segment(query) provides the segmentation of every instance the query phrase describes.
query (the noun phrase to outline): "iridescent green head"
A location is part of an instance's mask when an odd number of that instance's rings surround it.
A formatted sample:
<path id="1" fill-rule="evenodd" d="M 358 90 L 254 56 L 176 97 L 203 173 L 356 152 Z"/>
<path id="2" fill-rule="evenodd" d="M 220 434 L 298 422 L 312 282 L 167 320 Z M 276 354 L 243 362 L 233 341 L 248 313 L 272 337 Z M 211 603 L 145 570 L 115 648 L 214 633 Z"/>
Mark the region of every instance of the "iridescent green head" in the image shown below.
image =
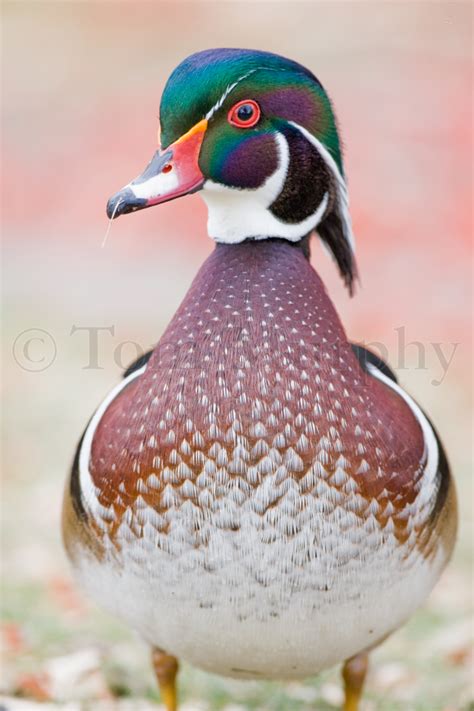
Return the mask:
<path id="1" fill-rule="evenodd" d="M 230 243 L 274 237 L 297 241 L 316 229 L 335 257 L 347 284 L 351 287 L 355 272 L 351 228 L 339 137 L 334 114 L 328 95 L 314 75 L 298 63 L 267 52 L 238 49 L 213 49 L 191 55 L 174 70 L 165 87 L 160 106 L 161 147 L 144 174 L 109 201 L 109 213 L 116 215 L 170 199 L 200 189 L 209 209 L 209 234 L 217 241 Z"/>
<path id="2" fill-rule="evenodd" d="M 173 71 L 165 87 L 160 106 L 161 139 L 163 147 L 169 145 L 201 119 L 208 116 L 213 139 L 217 142 L 217 150 L 209 162 L 220 169 L 232 147 L 239 141 L 248 140 L 248 135 L 235 129 L 227 120 L 228 112 L 238 101 L 256 97 L 261 108 L 261 119 L 250 134 L 254 137 L 268 135 L 279 129 L 282 122 L 295 121 L 302 125 L 324 144 L 342 172 L 342 160 L 336 123 L 329 98 L 320 83 L 312 73 L 297 63 L 274 54 L 259 51 L 235 49 L 218 49 L 202 51 L 187 58 Z"/>

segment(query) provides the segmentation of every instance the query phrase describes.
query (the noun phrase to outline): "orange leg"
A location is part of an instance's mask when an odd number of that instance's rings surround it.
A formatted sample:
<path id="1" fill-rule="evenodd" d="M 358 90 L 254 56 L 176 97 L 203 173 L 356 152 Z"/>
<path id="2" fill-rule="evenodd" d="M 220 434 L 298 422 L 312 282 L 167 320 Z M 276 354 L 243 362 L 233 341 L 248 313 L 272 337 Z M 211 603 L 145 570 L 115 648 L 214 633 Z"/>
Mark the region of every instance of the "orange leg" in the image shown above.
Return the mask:
<path id="1" fill-rule="evenodd" d="M 178 660 L 173 656 L 167 654 L 158 648 L 152 648 L 152 661 L 154 669 L 158 682 L 162 701 L 167 711 L 177 711 L 177 702 L 176 679 L 178 668 Z"/>
<path id="2" fill-rule="evenodd" d="M 358 711 L 364 683 L 368 668 L 368 653 L 361 653 L 345 661 L 342 671 L 342 675 L 344 683 L 345 698 L 343 711 Z"/>

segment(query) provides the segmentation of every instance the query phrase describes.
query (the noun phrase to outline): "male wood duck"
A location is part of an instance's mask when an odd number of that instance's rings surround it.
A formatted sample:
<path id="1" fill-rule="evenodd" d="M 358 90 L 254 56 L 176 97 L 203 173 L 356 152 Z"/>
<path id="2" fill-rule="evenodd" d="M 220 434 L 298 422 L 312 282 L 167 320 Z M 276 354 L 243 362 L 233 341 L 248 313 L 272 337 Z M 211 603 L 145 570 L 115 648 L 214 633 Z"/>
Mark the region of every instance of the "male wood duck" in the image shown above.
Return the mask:
<path id="1" fill-rule="evenodd" d="M 132 627 L 148 642 L 166 710 L 175 711 L 178 658 L 214 673 L 243 679 L 303 679 L 342 661 L 346 711 L 358 709 L 369 651 L 404 623 L 429 594 L 451 554 L 456 532 L 456 496 L 443 448 L 427 416 L 398 383 L 390 368 L 371 352 L 349 342 L 334 307 L 309 260 L 309 236 L 315 230 L 332 254 L 351 294 L 357 274 L 338 130 L 329 97 L 314 75 L 296 62 L 262 51 L 216 49 L 193 54 L 176 68 L 165 87 L 160 108 L 161 144 L 144 172 L 110 199 L 106 210 L 112 218 L 200 190 L 209 210 L 208 229 L 217 246 L 201 268 L 182 303 L 154 350 L 137 361 L 96 410 L 79 444 L 64 501 L 64 541 L 79 581 L 93 598 Z"/>

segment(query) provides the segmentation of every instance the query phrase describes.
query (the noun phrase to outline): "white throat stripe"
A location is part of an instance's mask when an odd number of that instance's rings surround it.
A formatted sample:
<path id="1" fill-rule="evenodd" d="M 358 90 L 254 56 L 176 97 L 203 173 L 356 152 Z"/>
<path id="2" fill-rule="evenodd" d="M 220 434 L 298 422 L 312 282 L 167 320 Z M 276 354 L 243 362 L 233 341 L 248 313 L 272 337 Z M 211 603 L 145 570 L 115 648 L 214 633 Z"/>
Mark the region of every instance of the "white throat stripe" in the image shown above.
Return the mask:
<path id="1" fill-rule="evenodd" d="M 208 233 L 216 242 L 231 243 L 239 243 L 250 238 L 258 240 L 274 237 L 286 239 L 293 242 L 297 242 L 316 227 L 326 212 L 329 196 L 327 192 L 314 213 L 298 223 L 285 223 L 278 219 L 269 209 L 283 189 L 287 175 L 290 157 L 288 142 L 282 133 L 278 132 L 273 135 L 277 144 L 279 160 L 277 170 L 257 189 L 241 189 L 229 187 L 209 180 L 206 181 L 200 194 L 208 206 Z"/>

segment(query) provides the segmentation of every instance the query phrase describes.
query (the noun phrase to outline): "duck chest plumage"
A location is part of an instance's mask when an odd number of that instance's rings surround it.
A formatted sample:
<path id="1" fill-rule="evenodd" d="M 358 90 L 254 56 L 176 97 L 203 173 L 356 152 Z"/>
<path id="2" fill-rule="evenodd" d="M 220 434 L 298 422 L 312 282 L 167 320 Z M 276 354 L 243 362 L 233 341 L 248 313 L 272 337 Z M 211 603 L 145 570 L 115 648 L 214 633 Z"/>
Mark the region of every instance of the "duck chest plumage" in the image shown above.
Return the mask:
<path id="1" fill-rule="evenodd" d="M 108 212 L 113 216 L 159 202 L 202 187 L 218 245 L 202 267 L 157 346 L 130 369 L 93 415 L 78 448 L 64 504 L 64 538 L 79 581 L 93 597 L 139 632 L 153 647 L 213 672 L 239 677 L 270 678 L 304 677 L 369 650 L 402 624 L 428 595 L 449 557 L 455 533 L 455 499 L 444 452 L 430 421 L 381 360 L 365 349 L 350 343 L 321 281 L 309 262 L 308 232 L 316 228 L 333 253 L 350 288 L 355 274 L 345 186 L 329 128 L 324 122 L 324 101 L 301 127 L 294 113 L 262 136 L 254 132 L 261 120 L 303 86 L 309 109 L 308 75 L 290 62 L 285 71 L 297 71 L 297 87 L 269 86 L 283 59 L 259 53 L 243 67 L 241 50 L 217 50 L 202 54 L 197 66 L 201 74 L 212 65 L 216 80 L 226 76 L 216 95 L 196 98 L 196 115 L 173 134 L 142 176 L 112 198 Z M 233 128 L 225 159 L 217 161 L 206 142 L 214 114 L 223 108 L 224 124 Z M 255 184 L 231 185 L 244 177 L 242 162 L 250 148 L 239 136 L 250 129 L 254 142 L 261 138 L 265 161 L 252 163 Z M 166 89 L 162 105 L 162 130 L 173 91 L 187 73 L 178 67 L 174 85 Z M 298 165 L 312 174 L 316 189 L 298 188 Z M 308 138 L 311 124 L 319 121 L 330 137 Z M 260 70 L 267 73 L 261 95 L 254 88 Z M 216 140 L 219 147 L 227 129 L 222 126 Z"/>

